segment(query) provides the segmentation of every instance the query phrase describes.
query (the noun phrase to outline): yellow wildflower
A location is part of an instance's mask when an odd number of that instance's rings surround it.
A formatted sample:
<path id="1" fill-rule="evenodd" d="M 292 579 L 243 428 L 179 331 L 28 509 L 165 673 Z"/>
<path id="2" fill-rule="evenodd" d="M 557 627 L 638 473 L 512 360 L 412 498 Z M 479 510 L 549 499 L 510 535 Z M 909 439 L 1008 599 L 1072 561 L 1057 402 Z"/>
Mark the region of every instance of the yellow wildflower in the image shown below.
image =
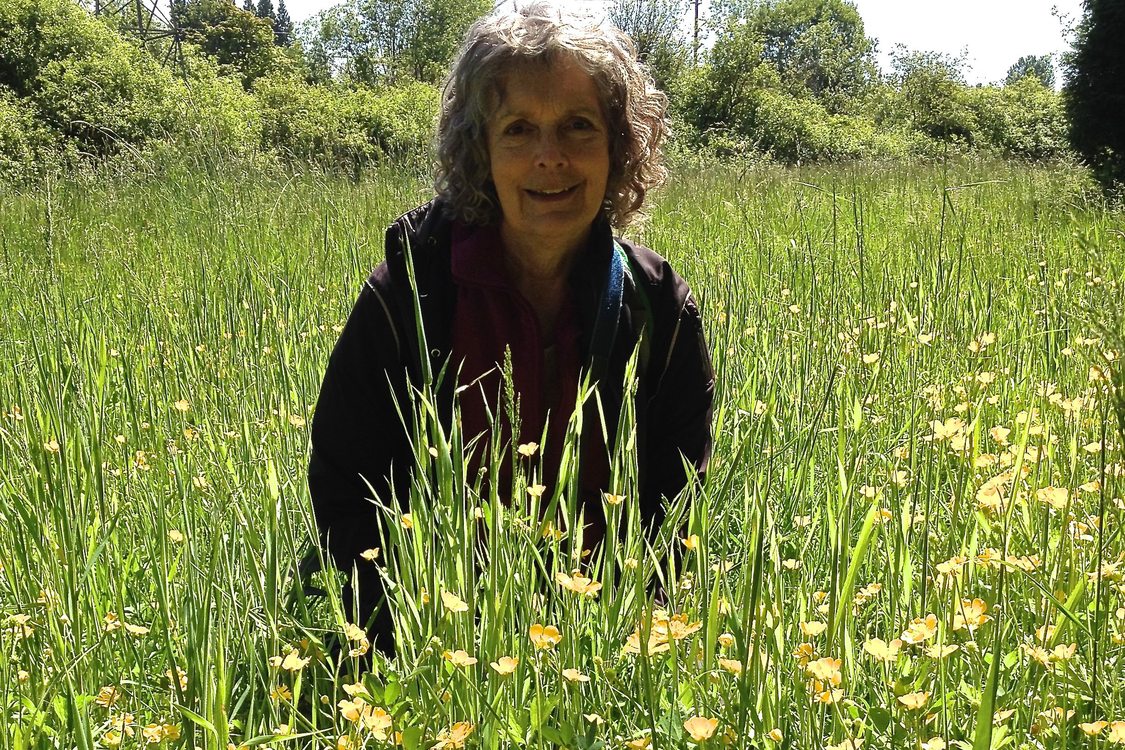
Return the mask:
<path id="1" fill-rule="evenodd" d="M 560 571 L 555 574 L 556 582 L 565 589 L 585 597 L 592 598 L 596 596 L 602 587 L 601 583 L 593 580 L 578 571 L 574 571 L 572 575 L 568 575 Z"/>
<path id="2" fill-rule="evenodd" d="M 909 710 L 918 710 L 925 706 L 928 702 L 931 693 L 927 691 L 920 691 L 898 696 L 897 700 Z"/>
<path id="3" fill-rule="evenodd" d="M 451 592 L 443 590 L 441 593 L 441 600 L 446 609 L 453 613 L 463 613 L 469 611 L 469 606 L 459 597 L 455 594 Z"/>
<path id="4" fill-rule="evenodd" d="M 457 722 L 447 729 L 443 729 L 439 734 L 437 738 L 437 743 L 433 746 L 433 750 L 439 750 L 463 748 L 467 739 L 472 733 L 474 729 L 474 725 L 468 722 Z"/>
<path id="5" fill-rule="evenodd" d="M 559 643 L 563 637 L 557 627 L 550 625 L 545 626 L 541 624 L 537 623 L 529 627 L 529 636 L 534 646 L 538 649 L 551 649 Z"/>
<path id="6" fill-rule="evenodd" d="M 718 725 L 718 719 L 698 716 L 694 716 L 683 723 L 684 728 L 694 742 L 699 743 L 705 742 L 712 737 L 716 730 Z"/>
<path id="7" fill-rule="evenodd" d="M 474 657 L 470 655 L 464 650 L 459 649 L 455 651 L 446 650 L 443 654 L 443 658 L 451 663 L 455 667 L 462 668 L 466 668 L 476 664 L 478 660 Z"/>
<path id="8" fill-rule="evenodd" d="M 515 670 L 518 664 L 518 658 L 510 656 L 502 656 L 496 661 L 489 663 L 492 669 L 502 676 L 506 676 L 512 674 Z"/>

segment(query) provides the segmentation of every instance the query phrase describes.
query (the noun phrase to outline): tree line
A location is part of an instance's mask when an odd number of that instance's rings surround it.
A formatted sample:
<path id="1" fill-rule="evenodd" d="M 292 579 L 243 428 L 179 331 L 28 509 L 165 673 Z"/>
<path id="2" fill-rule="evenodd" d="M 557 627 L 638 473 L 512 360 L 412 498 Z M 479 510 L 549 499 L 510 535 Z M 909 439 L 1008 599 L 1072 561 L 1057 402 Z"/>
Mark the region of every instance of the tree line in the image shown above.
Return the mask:
<path id="1" fill-rule="evenodd" d="M 0 174 L 19 178 L 53 167 L 128 156 L 195 152 L 210 156 L 312 160 L 350 169 L 391 156 L 421 154 L 427 146 L 439 98 L 437 88 L 469 24 L 492 7 L 490 0 L 346 0 L 295 28 L 283 0 L 178 0 L 171 2 L 171 33 L 163 40 L 141 44 L 120 13 L 92 14 L 75 0 L 0 0 Z M 1107 184 L 1122 178 L 1121 44 L 1124 8 L 1113 0 L 1089 0 L 1075 34 L 1075 51 L 1061 61 L 1065 76 L 1063 93 L 1055 92 L 1054 62 L 1047 56 L 1027 55 L 1014 62 L 1004 82 L 974 87 L 966 84 L 964 59 L 897 46 L 885 73 L 875 63 L 876 41 L 866 34 L 862 17 L 849 0 L 713 0 L 704 15 L 692 0 L 611 0 L 607 20 L 629 33 L 657 82 L 669 95 L 677 148 L 729 157 L 767 158 L 787 163 L 864 158 L 887 159 L 979 151 L 1026 159 L 1050 159 L 1078 153 Z"/>

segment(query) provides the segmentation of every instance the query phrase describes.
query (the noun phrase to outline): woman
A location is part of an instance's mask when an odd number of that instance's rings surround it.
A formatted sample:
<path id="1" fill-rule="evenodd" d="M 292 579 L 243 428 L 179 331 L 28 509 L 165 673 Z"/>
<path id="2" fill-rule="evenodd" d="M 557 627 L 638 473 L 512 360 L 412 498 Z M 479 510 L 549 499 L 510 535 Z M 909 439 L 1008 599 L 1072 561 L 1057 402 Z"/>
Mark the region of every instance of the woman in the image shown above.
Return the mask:
<path id="1" fill-rule="evenodd" d="M 666 100 L 639 66 L 628 37 L 544 5 L 495 13 L 474 24 L 446 83 L 438 131 L 437 198 L 396 220 L 386 234 L 386 258 L 368 278 L 329 361 L 313 423 L 309 483 L 320 534 L 337 566 L 358 572 L 358 621 L 365 622 L 378 607 L 383 587 L 372 565 L 358 562 L 360 553 L 378 544 L 376 508 L 367 498 L 403 497 L 412 467 L 412 450 L 395 404 L 407 404 L 409 387 L 449 365 L 438 400 L 448 408 L 456 385 L 472 385 L 460 398 L 465 435 L 489 431 L 488 414 L 498 413 L 499 367 L 509 349 L 521 413 L 519 443 L 544 440 L 543 472 L 548 483 L 557 475 L 567 417 L 574 409 L 578 384 L 588 373 L 597 381 L 607 424 L 614 425 L 622 402 L 624 368 L 639 342 L 642 352 L 636 401 L 641 504 L 645 524 L 660 522 L 662 498 L 673 496 L 686 485 L 685 462 L 702 478 L 710 454 L 710 423 L 714 381 L 697 308 L 686 284 L 652 251 L 612 236 L 638 214 L 647 191 L 664 178 L 660 155 Z M 603 450 L 584 450 L 580 477 L 588 517 L 598 515 L 610 470 Z M 376 646 L 391 652 L 391 618 L 381 607 L 370 629 Z M 415 309 L 419 309 L 428 352 L 418 346 Z"/>

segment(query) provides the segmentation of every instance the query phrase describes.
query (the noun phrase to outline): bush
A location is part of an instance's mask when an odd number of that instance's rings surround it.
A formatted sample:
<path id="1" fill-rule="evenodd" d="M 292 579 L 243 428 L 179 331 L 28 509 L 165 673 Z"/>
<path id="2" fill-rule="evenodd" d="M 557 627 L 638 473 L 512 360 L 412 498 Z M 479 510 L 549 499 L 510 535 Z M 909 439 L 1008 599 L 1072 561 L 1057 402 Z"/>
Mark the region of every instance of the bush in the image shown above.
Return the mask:
<path id="1" fill-rule="evenodd" d="M 0 9 L 0 69 L 8 73 L 3 77 L 16 95 L 28 99 L 38 119 L 67 139 L 78 151 L 98 156 L 112 154 L 128 146 L 165 138 L 175 121 L 174 110 L 168 106 L 174 79 L 169 71 L 70 0 L 7 0 Z"/>
<path id="2" fill-rule="evenodd" d="M 364 134 L 368 142 L 383 154 L 398 156 L 419 154 L 427 149 L 434 137 L 436 120 L 440 104 L 440 94 L 435 86 L 418 82 L 411 82 L 379 91 L 359 89 L 348 95 L 349 117 Z"/>
<path id="3" fill-rule="evenodd" d="M 403 155 L 423 151 L 431 140 L 438 106 L 438 92 L 434 86 L 416 82 L 377 91 L 365 88 L 345 89 L 327 85 L 306 85 L 287 76 L 268 76 L 255 83 L 254 92 L 260 107 L 262 122 L 261 141 L 263 149 L 276 151 L 282 155 L 321 162 L 351 165 L 377 161 L 388 155 Z"/>
<path id="4" fill-rule="evenodd" d="M 963 89 L 962 99 L 966 108 L 973 113 L 978 129 L 973 140 L 1004 155 L 1032 159 L 1058 158 L 1068 151 L 1066 118 L 1061 95 L 1043 85 L 1035 76 L 1027 75 L 1004 87 L 984 87 Z"/>
<path id="5" fill-rule="evenodd" d="M 42 162 L 55 140 L 54 134 L 38 120 L 34 108 L 26 101 L 0 88 L 0 179 L 17 180 L 31 176 L 34 165 Z"/>
<path id="6" fill-rule="evenodd" d="M 189 74 L 185 81 L 175 80 L 175 100 L 169 103 L 176 113 L 176 125 L 172 140 L 177 147 L 230 155 L 239 158 L 260 150 L 263 127 L 259 101 L 254 95 L 244 90 L 238 77 L 220 75 L 216 64 L 204 56 L 187 58 Z"/>

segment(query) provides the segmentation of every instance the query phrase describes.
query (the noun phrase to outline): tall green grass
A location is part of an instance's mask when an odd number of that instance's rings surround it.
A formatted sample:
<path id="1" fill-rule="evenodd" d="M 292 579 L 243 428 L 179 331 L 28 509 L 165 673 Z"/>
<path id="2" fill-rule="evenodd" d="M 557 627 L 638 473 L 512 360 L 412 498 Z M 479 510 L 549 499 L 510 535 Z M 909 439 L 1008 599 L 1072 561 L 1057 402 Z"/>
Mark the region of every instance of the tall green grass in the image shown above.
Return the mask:
<path id="1" fill-rule="evenodd" d="M 423 180 L 388 171 L 358 185 L 314 175 L 184 174 L 144 180 L 59 180 L 32 192 L 4 194 L 0 219 L 0 700 L 6 715 L 0 747 L 287 744 L 293 746 L 459 746 L 534 747 L 711 746 L 821 748 L 861 737 L 868 747 L 1079 747 L 1125 741 L 1123 710 L 1122 406 L 1105 378 L 1120 374 L 1125 222 L 1084 197 L 1081 175 L 1069 170 L 973 162 L 908 168 L 876 165 L 788 170 L 682 164 L 635 236 L 666 256 L 701 298 L 719 384 L 713 465 L 706 486 L 677 502 L 652 545 L 635 525 L 635 471 L 627 441 L 618 448 L 608 520 L 629 531 L 585 561 L 573 556 L 582 520 L 564 481 L 556 497 L 534 497 L 535 463 L 516 454 L 515 504 L 471 475 L 462 456 L 468 436 L 420 418 L 413 443 L 420 462 L 406 526 L 389 498 L 381 556 L 392 585 L 401 654 L 393 663 L 366 653 L 329 580 L 327 598 L 304 597 L 296 566 L 315 538 L 304 478 L 309 421 L 327 356 L 365 275 L 382 257 L 383 226 L 428 196 Z M 559 585 L 576 568 L 603 587 L 591 598 Z M 557 627 L 561 641 L 533 643 L 532 625 Z M 506 676 L 489 665 L 507 655 L 519 661 Z M 663 599 L 653 602 L 652 575 L 663 579 Z M 429 413 L 425 390 L 410 407 Z"/>

